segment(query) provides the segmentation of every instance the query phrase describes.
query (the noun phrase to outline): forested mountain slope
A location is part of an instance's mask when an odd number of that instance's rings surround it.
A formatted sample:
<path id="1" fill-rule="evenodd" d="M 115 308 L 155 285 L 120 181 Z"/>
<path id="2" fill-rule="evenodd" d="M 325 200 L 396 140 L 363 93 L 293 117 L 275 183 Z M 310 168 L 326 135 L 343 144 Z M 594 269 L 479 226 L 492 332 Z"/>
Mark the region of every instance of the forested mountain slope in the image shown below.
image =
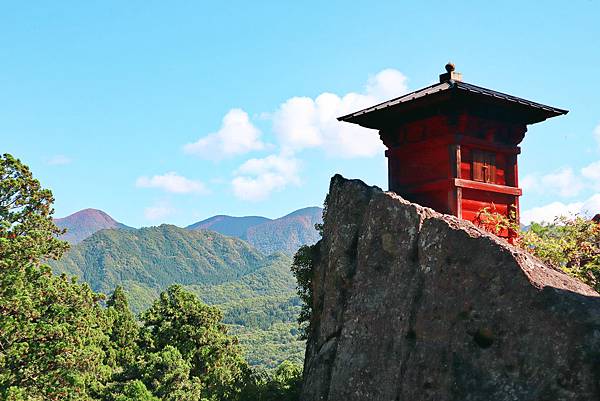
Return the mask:
<path id="1" fill-rule="evenodd" d="M 315 228 L 315 224 L 322 223 L 322 209 L 318 207 L 308 207 L 291 213 L 283 217 L 254 226 L 249 228 L 246 235 L 246 240 L 255 247 L 266 254 L 279 251 L 293 256 L 300 246 L 308 244 L 311 245 L 317 242 L 320 237 L 319 233 Z"/>
<path id="2" fill-rule="evenodd" d="M 244 241 L 209 231 L 190 231 L 170 225 L 162 225 L 157 227 L 142 228 L 138 230 L 101 230 L 72 248 L 60 261 L 53 264 L 55 271 L 76 275 L 87 282 L 95 291 L 110 292 L 118 285 L 126 281 L 134 281 L 159 290 L 173 283 L 186 284 L 202 283 L 207 284 L 217 284 L 234 279 L 255 270 L 268 261 L 266 257 Z"/>
<path id="3" fill-rule="evenodd" d="M 249 228 L 272 220 L 265 217 L 259 216 L 247 216 L 239 217 L 223 215 L 217 215 L 185 227 L 191 230 L 195 230 L 206 229 L 216 231 L 224 235 L 237 237 L 239 238 L 246 239 L 246 233 Z"/>
<path id="4" fill-rule="evenodd" d="M 175 283 L 182 284 L 195 293 L 206 303 L 219 306 L 225 312 L 225 321 L 239 337 L 247 352 L 247 358 L 253 364 L 272 366 L 285 359 L 301 362 L 303 355 L 303 342 L 298 340 L 296 320 L 300 307 L 295 291 L 295 281 L 290 271 L 291 258 L 283 253 L 277 253 L 267 256 L 242 240 L 206 230 L 189 230 L 167 225 L 136 230 L 101 230 L 75 246 L 59 261 L 51 262 L 54 272 L 77 276 L 89 283 L 94 290 L 109 293 L 118 285 L 122 285 L 128 293 L 132 309 L 137 313 L 147 308 L 162 290 Z"/>

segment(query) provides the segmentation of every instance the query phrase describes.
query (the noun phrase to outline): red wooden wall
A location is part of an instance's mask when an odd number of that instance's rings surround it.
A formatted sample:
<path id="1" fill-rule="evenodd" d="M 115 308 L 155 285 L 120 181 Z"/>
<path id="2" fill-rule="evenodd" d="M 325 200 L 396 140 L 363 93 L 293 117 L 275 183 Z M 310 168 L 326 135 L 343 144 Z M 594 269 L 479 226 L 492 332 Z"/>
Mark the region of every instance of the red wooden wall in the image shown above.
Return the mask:
<path id="1" fill-rule="evenodd" d="M 445 116 L 435 116 L 412 122 L 402 124 L 397 128 L 380 132 L 381 138 L 388 148 L 386 155 L 388 159 L 389 189 L 412 201 L 444 213 L 453 214 L 461 218 L 474 221 L 483 208 L 509 216 L 511 211 L 515 212 L 518 220 L 518 198 L 522 192 L 518 189 L 517 157 L 519 150 L 517 143 L 523 138 L 525 127 L 497 121 L 492 121 L 462 113 L 459 117 Z M 494 172 L 485 174 L 487 182 L 474 180 L 484 176 L 481 172 L 481 160 L 485 160 L 483 169 Z"/>

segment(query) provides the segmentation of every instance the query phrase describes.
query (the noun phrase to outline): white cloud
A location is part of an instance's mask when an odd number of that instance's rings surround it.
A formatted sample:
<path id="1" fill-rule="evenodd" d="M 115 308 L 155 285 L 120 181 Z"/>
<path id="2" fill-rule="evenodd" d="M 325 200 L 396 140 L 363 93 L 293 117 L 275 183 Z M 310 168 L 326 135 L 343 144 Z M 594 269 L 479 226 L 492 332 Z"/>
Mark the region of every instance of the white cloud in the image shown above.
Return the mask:
<path id="1" fill-rule="evenodd" d="M 600 189 L 600 159 L 587 165 L 576 172 L 570 167 L 566 167 L 549 174 L 540 176 L 538 173 L 527 175 L 520 180 L 521 187 L 527 191 L 569 197 L 579 195 L 582 190 Z M 543 221 L 552 222 L 556 217 L 565 216 L 581 215 L 590 218 L 600 212 L 600 193 L 596 193 L 585 200 L 568 203 L 556 201 L 543 206 L 532 208 L 521 212 L 521 222 L 528 225 L 533 221 L 539 222 Z M 600 124 L 594 130 L 593 134 L 600 146 Z"/>
<path id="2" fill-rule="evenodd" d="M 586 188 L 587 184 L 583 178 L 583 168 L 580 175 L 576 173 L 571 167 L 565 167 L 549 174 L 541 175 L 537 173 L 529 174 L 519 179 L 520 186 L 526 193 L 536 193 L 540 194 L 549 193 L 563 197 L 572 197 L 578 195 L 582 190 Z"/>
<path id="3" fill-rule="evenodd" d="M 581 213 L 588 217 L 592 217 L 600 212 L 600 193 L 596 193 L 589 198 L 585 201 L 582 207 Z"/>
<path id="4" fill-rule="evenodd" d="M 552 173 L 545 175 L 541 178 L 541 184 L 547 189 L 555 191 L 561 196 L 566 197 L 577 196 L 584 187 L 584 185 L 580 178 L 574 174 L 572 168 L 567 167 Z"/>
<path id="5" fill-rule="evenodd" d="M 54 156 L 50 158 L 46 161 L 47 164 L 52 166 L 65 165 L 70 164 L 73 160 L 68 157 L 64 155 L 60 154 Z"/>
<path id="6" fill-rule="evenodd" d="M 154 205 L 144 209 L 144 214 L 145 218 L 152 221 L 161 220 L 165 218 L 170 216 L 175 213 L 175 209 L 166 202 L 162 201 Z"/>
<path id="7" fill-rule="evenodd" d="M 600 161 L 596 161 L 581 169 L 581 174 L 586 178 L 596 181 L 596 184 L 600 183 Z"/>
<path id="8" fill-rule="evenodd" d="M 528 225 L 532 222 L 552 222 L 556 217 L 563 216 L 572 216 L 580 212 L 583 206 L 583 202 L 577 202 L 566 204 L 557 201 L 543 206 L 530 209 L 521 212 L 520 220 L 522 224 Z"/>
<path id="9" fill-rule="evenodd" d="M 167 192 L 182 194 L 193 193 L 202 194 L 206 194 L 208 191 L 202 182 L 189 179 L 183 176 L 178 175 L 176 172 L 169 172 L 162 175 L 156 175 L 149 178 L 145 176 L 139 177 L 136 181 L 136 186 L 144 188 L 159 188 Z"/>
<path id="10" fill-rule="evenodd" d="M 377 131 L 363 128 L 354 124 L 337 121 L 337 117 L 371 106 L 385 100 L 402 95 L 407 92 L 406 77 L 397 70 L 387 69 L 368 79 L 365 94 L 351 93 L 341 96 L 330 93 L 322 93 L 314 99 L 307 97 L 293 97 L 284 102 L 273 115 L 273 129 L 284 152 L 294 152 L 307 148 L 321 147 L 329 155 L 348 158 L 355 157 L 370 157 L 382 153 L 385 148 L 378 136 Z"/>
<path id="11" fill-rule="evenodd" d="M 317 112 L 315 103 L 312 98 L 304 97 L 295 97 L 288 100 L 280 106 L 273 116 L 273 128 L 279 139 L 283 147 L 298 150 L 307 147 L 313 147 L 321 145 L 323 141 L 317 122 Z"/>
<path id="12" fill-rule="evenodd" d="M 394 69 L 385 69 L 374 76 L 370 77 L 367 83 L 366 90 L 367 94 L 381 100 L 389 100 L 408 92 L 407 81 L 407 77 L 400 72 Z"/>
<path id="13" fill-rule="evenodd" d="M 290 184 L 299 185 L 300 181 L 298 176 L 300 161 L 290 155 L 272 155 L 259 159 L 251 159 L 242 164 L 235 173 L 236 177 L 232 181 L 232 185 L 235 196 L 243 200 L 256 201 L 264 200 L 274 191 L 281 190 Z"/>
<path id="14" fill-rule="evenodd" d="M 252 151 L 264 149 L 265 145 L 260 139 L 261 131 L 252 124 L 246 112 L 240 109 L 231 109 L 223 118 L 221 127 L 218 132 L 211 133 L 197 140 L 196 142 L 187 144 L 183 147 L 185 153 L 192 154 L 205 159 L 218 160 Z"/>
<path id="15" fill-rule="evenodd" d="M 557 217 L 563 216 L 572 217 L 576 215 L 580 215 L 589 218 L 600 212 L 600 193 L 596 193 L 583 202 L 575 202 L 566 204 L 561 202 L 554 202 L 543 206 L 530 209 L 521 212 L 521 223 L 527 225 L 533 222 L 551 222 Z"/>
<path id="16" fill-rule="evenodd" d="M 540 180 L 537 174 L 529 174 L 519 179 L 519 184 L 523 191 L 530 192 L 538 192 L 540 189 L 539 180 Z"/>
<path id="17" fill-rule="evenodd" d="M 593 132 L 594 137 L 596 140 L 599 146 L 600 146 L 600 124 L 598 124 L 595 128 Z"/>
<path id="18" fill-rule="evenodd" d="M 337 117 L 350 113 L 399 96 L 407 92 L 407 77 L 395 69 L 385 69 L 368 79 L 363 93 L 350 92 L 342 96 L 325 92 L 314 98 L 306 97 L 292 97 L 285 101 L 272 113 L 259 113 L 256 119 L 271 119 L 273 131 L 279 140 L 280 150 L 286 153 L 299 151 L 306 148 L 322 147 L 329 155 L 344 157 L 370 157 L 381 153 L 385 149 L 376 131 L 363 128 L 356 125 L 337 121 Z M 240 109 L 232 109 L 224 116 L 221 128 L 217 132 L 211 133 L 183 147 L 185 153 L 196 155 L 206 159 L 217 160 L 258 150 L 263 150 L 268 146 L 260 140 L 261 132 L 252 124 L 247 113 Z"/>
<path id="19" fill-rule="evenodd" d="M 277 140 L 278 153 L 262 158 L 249 159 L 237 169 L 231 182 L 234 195 L 241 199 L 255 201 L 266 199 L 273 191 L 281 190 L 291 184 L 300 185 L 299 172 L 300 162 L 298 153 L 305 149 L 318 148 L 330 156 L 347 158 L 381 156 L 385 149 L 376 130 L 367 129 L 354 124 L 337 121 L 337 117 L 351 113 L 401 95 L 407 93 L 407 78 L 399 71 L 392 69 L 386 69 L 369 78 L 362 93 L 351 92 L 341 96 L 336 94 L 324 92 L 314 98 L 308 97 L 291 97 L 278 106 L 274 112 L 259 113 L 255 118 L 272 120 L 272 130 Z M 261 132 L 254 126 L 245 112 L 239 109 L 233 109 L 224 117 L 221 129 L 185 146 L 183 151 L 208 159 L 217 160 L 224 157 L 242 154 L 254 150 L 263 150 L 275 147 L 264 143 L 260 140 Z"/>
<path id="20" fill-rule="evenodd" d="M 582 190 L 593 189 L 600 189 L 600 159 L 587 165 L 576 172 L 570 167 L 565 167 L 549 174 L 541 175 L 538 173 L 529 174 L 520 179 L 520 185 L 524 191 L 531 192 L 556 194 L 563 197 L 572 197 L 578 195 Z M 600 124 L 594 130 L 593 134 L 600 146 Z"/>

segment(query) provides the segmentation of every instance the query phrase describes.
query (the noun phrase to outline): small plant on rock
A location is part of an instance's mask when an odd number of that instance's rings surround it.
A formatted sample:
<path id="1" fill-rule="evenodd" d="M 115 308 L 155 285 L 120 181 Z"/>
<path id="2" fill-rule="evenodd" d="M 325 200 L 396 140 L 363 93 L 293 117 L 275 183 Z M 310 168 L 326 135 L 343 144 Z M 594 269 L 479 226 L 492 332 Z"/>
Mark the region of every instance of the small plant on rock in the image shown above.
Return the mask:
<path id="1" fill-rule="evenodd" d="M 479 226 L 494 234 L 507 239 L 512 244 L 532 254 L 548 265 L 561 270 L 573 277 L 577 278 L 600 292 L 600 223 L 579 216 L 571 217 L 558 217 L 551 223 L 533 223 L 525 230 L 521 229 L 516 222 L 516 214 L 509 213 L 509 216 L 498 213 L 494 208 L 481 208 L 474 223 Z"/>

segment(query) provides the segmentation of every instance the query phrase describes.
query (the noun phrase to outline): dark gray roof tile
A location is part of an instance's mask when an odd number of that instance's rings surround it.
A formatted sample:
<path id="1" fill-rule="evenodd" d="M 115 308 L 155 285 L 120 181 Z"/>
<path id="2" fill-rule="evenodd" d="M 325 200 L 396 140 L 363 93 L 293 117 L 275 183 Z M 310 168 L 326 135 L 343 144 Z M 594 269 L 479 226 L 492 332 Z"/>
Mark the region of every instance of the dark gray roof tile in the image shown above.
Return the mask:
<path id="1" fill-rule="evenodd" d="M 403 103 L 407 103 L 418 99 L 448 91 L 457 92 L 466 92 L 498 99 L 507 103 L 520 104 L 532 109 L 544 110 L 548 115 L 547 117 L 562 115 L 568 113 L 568 111 L 538 103 L 507 94 L 460 81 L 445 81 L 447 82 L 437 83 L 418 90 L 370 107 L 338 118 L 341 121 L 354 122 L 355 118 L 377 111 L 393 107 Z"/>

